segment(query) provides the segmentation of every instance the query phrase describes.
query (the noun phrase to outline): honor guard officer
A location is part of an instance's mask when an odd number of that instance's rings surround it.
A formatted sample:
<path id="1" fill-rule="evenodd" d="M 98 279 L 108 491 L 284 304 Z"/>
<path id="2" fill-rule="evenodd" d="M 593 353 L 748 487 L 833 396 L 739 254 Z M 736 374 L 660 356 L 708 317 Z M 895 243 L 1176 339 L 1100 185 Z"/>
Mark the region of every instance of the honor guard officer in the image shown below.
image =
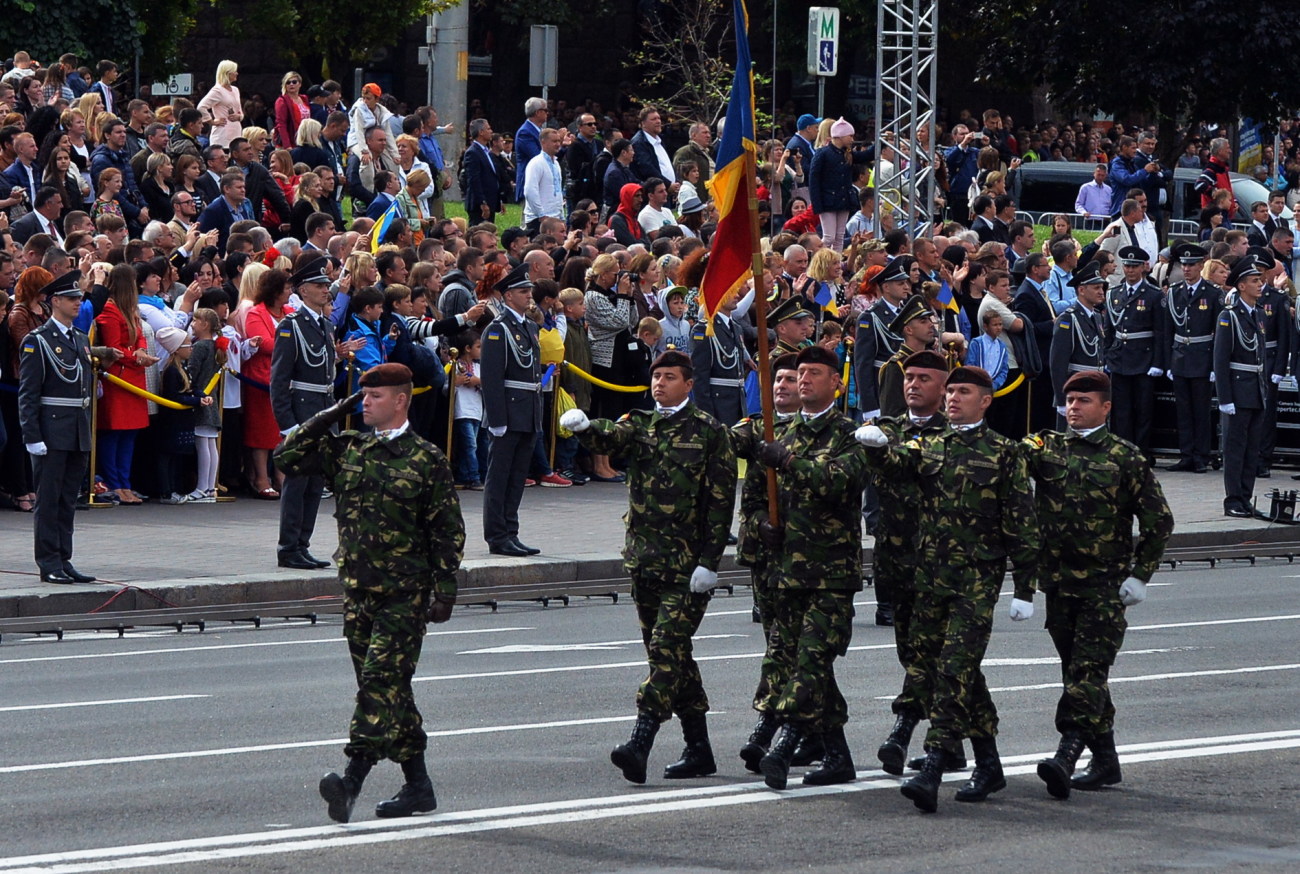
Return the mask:
<path id="1" fill-rule="evenodd" d="M 1213 346 L 1215 327 L 1224 304 L 1222 289 L 1202 277 L 1202 266 L 1207 256 L 1204 248 L 1191 241 L 1175 244 L 1171 254 L 1181 265 L 1184 279 L 1170 288 L 1162 303 L 1160 330 L 1160 351 L 1167 357 L 1160 363 L 1172 380 L 1178 427 L 1179 459 L 1170 470 L 1203 473 L 1208 470 L 1211 458 Z"/>
<path id="2" fill-rule="evenodd" d="M 1251 247 L 1246 254 L 1254 256 L 1262 275 L 1262 284 L 1258 307 L 1262 313 L 1267 341 L 1265 355 L 1266 395 L 1261 436 L 1257 476 L 1264 478 L 1271 476 L 1271 466 L 1276 440 L 1280 384 L 1288 373 L 1292 350 L 1295 345 L 1295 326 L 1290 299 L 1285 291 L 1274 284 L 1274 279 L 1284 271 L 1271 250 L 1265 247 Z"/>
<path id="3" fill-rule="evenodd" d="M 937 329 L 932 310 L 920 295 L 914 295 L 906 300 L 889 326 L 890 333 L 900 338 L 902 343 L 878 371 L 878 406 L 883 417 L 900 417 L 906 413 L 907 406 L 904 394 L 904 362 L 914 354 L 932 346 L 936 338 Z"/>
<path id="4" fill-rule="evenodd" d="M 1224 504 L 1225 516 L 1251 518 L 1254 485 L 1258 468 L 1268 386 L 1266 346 L 1267 338 L 1264 314 L 1259 304 L 1264 277 L 1256 256 L 1246 254 L 1233 265 L 1227 281 L 1237 294 L 1234 303 L 1222 311 L 1216 324 L 1213 355 L 1213 365 L 1219 409 L 1223 417 L 1223 468 L 1225 495 Z"/>
<path id="5" fill-rule="evenodd" d="M 518 511 L 537 434 L 542 429 L 541 360 L 538 326 L 524 315 L 532 300 L 533 282 L 529 279 L 527 264 L 520 264 L 494 286 L 502 295 L 504 309 L 483 334 L 480 368 L 481 389 L 486 425 L 492 437 L 484 492 L 483 519 L 484 537 L 492 554 L 520 557 L 539 554 L 541 550 L 520 542 Z"/>
<path id="6" fill-rule="evenodd" d="M 929 702 L 931 726 L 926 738 L 928 752 L 919 774 L 900 789 L 922 811 L 935 812 L 939 788 L 949 758 L 958 754 L 963 737 L 971 737 L 976 769 L 955 796 L 959 801 L 980 802 L 1006 786 L 996 742 L 998 716 L 981 669 L 1008 559 L 1012 566 L 1014 589 L 1010 615 L 1016 622 L 1032 617 L 1039 534 L 1025 462 L 1018 445 L 987 428 L 984 417 L 993 395 L 992 380 L 981 368 L 962 366 L 951 372 L 944 390 L 948 427 L 936 437 L 918 437 L 896 446 L 880 428 L 865 424 L 854 435 L 868 450 L 871 465 L 890 478 L 915 482 L 920 495 L 920 535 L 912 638 L 921 670 L 916 672 L 918 700 Z"/>
<path id="7" fill-rule="evenodd" d="M 778 726 L 774 709 L 782 686 L 772 632 L 781 564 L 781 542 L 774 532 L 769 515 L 766 469 L 758 457 L 763 435 L 762 419 L 745 418 L 730 430 L 736 457 L 748 462 L 740 500 L 741 525 L 736 554 L 738 564 L 750 568 L 755 609 L 762 624 L 766 646 L 753 706 L 761 717 L 739 755 L 750 772 L 760 774 L 759 761 L 767 753 Z M 772 384 L 774 415 L 774 434 L 779 434 L 801 408 L 797 386 L 797 356 L 787 352 L 772 362 Z"/>
<path id="8" fill-rule="evenodd" d="M 886 265 L 876 279 L 881 289 L 881 298 L 859 317 L 854 339 L 854 374 L 858 397 L 858 405 L 863 421 L 873 421 L 881 416 L 878 386 L 879 373 L 902 344 L 903 339 L 889 328 L 912 291 L 909 270 L 911 258 L 897 257 Z"/>
<path id="9" fill-rule="evenodd" d="M 276 451 L 276 462 L 296 478 L 324 478 L 335 493 L 339 540 L 339 577 L 344 590 L 344 628 L 358 687 L 345 753 L 349 759 L 343 775 L 327 773 L 318 788 L 332 820 L 347 823 L 364 780 L 374 764 L 386 758 L 401 765 L 405 782 L 394 798 L 378 803 L 375 815 L 386 819 L 435 810 L 437 802 L 425 762 L 427 738 L 411 687 L 428 621 L 439 623 L 449 620 L 457 593 L 456 572 L 461 562 L 465 532 L 448 462 L 440 450 L 416 434 L 407 419 L 413 390 L 411 369 L 399 363 L 377 364 L 360 377 L 361 391 L 313 416 L 292 432 Z M 373 431 L 333 433 L 361 399 L 363 420 Z"/>
<path id="10" fill-rule="evenodd" d="M 700 321 L 692 328 L 690 356 L 693 371 L 696 375 L 695 402 L 699 408 L 727 426 L 733 425 L 744 416 L 744 381 L 753 363 L 743 342 L 741 328 L 731 317 L 738 304 L 736 294 L 729 294 L 713 317 L 713 334 L 709 337 L 706 322 Z"/>
<path id="11" fill-rule="evenodd" d="M 1156 569 L 1174 525 L 1173 515 L 1148 464 L 1135 446 L 1110 432 L 1106 425 L 1111 383 L 1105 374 L 1095 371 L 1074 373 L 1065 386 L 1068 430 L 1064 433 L 1044 432 L 1026 437 L 1023 444 L 1029 472 L 1035 483 L 1035 504 L 1044 548 L 1039 557 L 1039 582 L 1046 595 L 1046 627 L 1062 662 L 1063 690 L 1056 709 L 1055 725 L 1062 738 L 1055 756 L 1040 763 L 1036 771 L 1053 797 L 1068 798 L 1071 787 L 1090 791 L 1122 780 L 1113 732 L 1114 710 L 1107 679 L 1126 631 L 1125 609 L 1146 599 L 1146 585 Z M 1075 765 L 1086 743 L 1094 754 L 1087 772 L 1072 778 Z M 1135 517 L 1140 531 L 1136 548 L 1132 532 Z"/>
<path id="12" fill-rule="evenodd" d="M 1159 288 L 1145 279 L 1149 255 L 1136 245 L 1120 248 L 1118 254 L 1124 279 L 1108 292 L 1105 304 L 1107 336 L 1103 359 L 1112 382 L 1112 429 L 1116 435 L 1136 444 L 1151 462 L 1151 432 L 1154 415 L 1154 379 L 1164 374 L 1159 362 L 1163 360 L 1163 354 L 1157 355 L 1156 328 L 1160 313 L 1162 294 Z"/>
<path id="13" fill-rule="evenodd" d="M 1065 400 L 1064 385 L 1073 373 L 1096 370 L 1101 367 L 1104 344 L 1103 317 L 1099 311 L 1106 295 L 1106 279 L 1101 275 L 1099 262 L 1090 261 L 1075 271 L 1068 284 L 1076 291 L 1076 299 L 1056 318 L 1049 357 L 1049 368 L 1054 394 L 1054 403 L 1059 417 L 1058 430 L 1064 427 Z"/>
<path id="14" fill-rule="evenodd" d="M 330 297 L 330 280 L 325 271 L 326 260 L 317 259 L 297 270 L 290 279 L 304 306 L 284 318 L 278 326 L 272 357 L 270 392 L 273 411 L 282 434 L 286 435 L 318 413 L 331 406 L 336 354 L 331 321 L 323 314 Z M 318 474 L 286 477 L 279 504 L 280 516 L 278 551 L 278 566 L 299 569 L 321 569 L 330 567 L 331 563 L 314 557 L 308 550 L 324 488 L 324 478 Z"/>
<path id="15" fill-rule="evenodd" d="M 583 410 L 570 410 L 560 417 L 561 426 L 576 433 L 580 442 L 592 452 L 623 457 L 628 463 L 629 505 L 624 555 L 650 670 L 636 693 L 637 719 L 629 740 L 612 751 L 611 760 L 631 783 L 645 783 L 647 759 L 660 724 L 678 715 L 686 745 L 679 760 L 664 770 L 665 779 L 709 776 L 717 771 L 705 723 L 709 706 L 691 644 L 718 581 L 717 570 L 727 543 L 735 502 L 736 466 L 729 431 L 689 400 L 693 385 L 691 361 L 683 352 L 668 350 L 651 364 L 651 390 L 656 409 L 631 411 L 614 423 L 606 419 L 589 420 Z"/>
<path id="16" fill-rule="evenodd" d="M 90 407 L 95 386 L 93 359 L 109 364 L 121 357 L 118 350 L 105 347 L 90 347 L 87 335 L 72 325 L 81 307 L 80 272 L 73 269 L 41 289 L 49 299 L 53 315 L 24 338 L 20 350 L 18 409 L 23 441 L 33 461 L 37 500 L 34 513 L 35 559 L 43 582 L 64 584 L 94 582 L 95 577 L 78 572 L 71 563 L 73 530 L 77 498 L 85 482 L 92 439 Z"/>
<path id="17" fill-rule="evenodd" d="M 919 558 L 920 494 L 916 483 L 883 477 L 878 487 L 882 496 L 882 510 L 877 529 L 873 561 L 873 579 L 877 601 L 877 624 L 893 624 L 897 655 L 905 673 L 902 690 L 890 706 L 896 718 L 892 731 L 877 753 L 886 773 L 902 775 L 908 747 L 916 725 L 929 714 L 929 702 L 918 698 L 916 676 L 921 670 L 912 636 L 916 597 L 915 573 Z M 941 410 L 948 371 L 945 357 L 928 349 L 908 356 L 903 363 L 903 393 L 908 408 L 902 416 L 881 419 L 880 426 L 892 443 L 902 445 L 917 437 L 937 437 L 948 423 Z M 887 614 L 888 622 L 881 622 L 882 610 Z"/>
<path id="18" fill-rule="evenodd" d="M 811 344 L 811 337 L 815 316 L 814 312 L 808 307 L 806 299 L 801 295 L 795 295 L 773 306 L 767 317 L 768 323 L 772 326 L 776 336 L 777 342 L 772 354 L 776 356 L 791 353 L 795 353 Z"/>

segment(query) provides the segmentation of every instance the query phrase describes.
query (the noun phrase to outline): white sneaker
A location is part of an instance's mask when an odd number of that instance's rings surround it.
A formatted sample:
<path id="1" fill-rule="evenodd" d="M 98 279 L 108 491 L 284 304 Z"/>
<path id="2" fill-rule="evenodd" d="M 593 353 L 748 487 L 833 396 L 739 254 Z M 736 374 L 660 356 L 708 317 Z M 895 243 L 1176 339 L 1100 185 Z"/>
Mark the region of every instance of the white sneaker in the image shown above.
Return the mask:
<path id="1" fill-rule="evenodd" d="M 188 496 L 173 492 L 169 497 L 161 499 L 160 503 L 167 505 L 178 505 L 186 503 L 188 500 Z"/>

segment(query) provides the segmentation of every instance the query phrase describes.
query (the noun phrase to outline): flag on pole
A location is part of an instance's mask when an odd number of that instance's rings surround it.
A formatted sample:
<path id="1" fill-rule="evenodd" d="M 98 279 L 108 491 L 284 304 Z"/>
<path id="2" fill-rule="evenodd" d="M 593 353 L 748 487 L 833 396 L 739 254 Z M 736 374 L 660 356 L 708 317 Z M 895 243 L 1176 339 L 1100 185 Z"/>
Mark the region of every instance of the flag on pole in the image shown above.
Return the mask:
<path id="1" fill-rule="evenodd" d="M 377 251 L 394 220 L 399 217 L 398 211 L 399 207 L 398 201 L 394 199 L 387 209 L 380 216 L 371 230 L 370 250 L 372 254 Z"/>
<path id="2" fill-rule="evenodd" d="M 946 281 L 941 281 L 940 288 L 936 296 L 937 301 L 944 307 L 954 312 L 958 311 L 959 306 L 955 299 L 952 289 Z"/>
<path id="3" fill-rule="evenodd" d="M 814 296 L 815 302 L 821 306 L 823 310 L 829 312 L 833 318 L 838 318 L 839 314 L 838 307 L 835 300 L 835 295 L 829 283 L 825 282 L 820 282 Z"/>
<path id="4" fill-rule="evenodd" d="M 749 176 L 757 151 L 755 136 L 753 77 L 747 33 L 748 18 L 744 0 L 733 0 L 737 60 L 723 132 L 716 159 L 716 170 L 707 184 L 719 214 L 708 263 L 701 281 L 699 300 L 711 334 L 713 315 L 717 313 L 723 300 L 738 289 L 752 276 L 753 251 L 757 242 L 753 237 L 755 214 L 751 206 L 751 192 L 755 183 Z"/>

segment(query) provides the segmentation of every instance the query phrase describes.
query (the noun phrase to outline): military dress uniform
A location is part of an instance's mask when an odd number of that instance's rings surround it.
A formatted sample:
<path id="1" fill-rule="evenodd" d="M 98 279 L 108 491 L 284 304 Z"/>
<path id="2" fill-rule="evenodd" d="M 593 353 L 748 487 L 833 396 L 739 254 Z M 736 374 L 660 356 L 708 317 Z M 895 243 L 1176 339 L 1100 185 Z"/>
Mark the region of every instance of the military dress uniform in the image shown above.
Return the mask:
<path id="1" fill-rule="evenodd" d="M 904 374 L 904 361 L 920 350 L 911 347 L 902 341 L 877 373 L 878 397 L 877 404 L 882 417 L 898 417 L 906 414 L 907 407 L 903 392 Z M 890 334 L 902 338 L 904 326 L 915 319 L 933 319 L 931 310 L 920 295 L 914 295 L 904 302 L 889 327 Z"/>
<path id="2" fill-rule="evenodd" d="M 60 583 L 89 582 L 95 578 L 78 573 L 71 565 L 73 528 L 77 499 L 85 482 L 92 441 L 90 407 L 95 385 L 92 357 L 106 358 L 109 350 L 90 347 L 87 334 L 72 326 L 65 327 L 53 317 L 27 334 L 19 349 L 20 360 L 18 409 L 23 441 L 29 449 L 43 443 L 45 454 L 32 454 L 37 500 L 33 515 L 35 560 L 43 581 Z M 80 297 L 79 271 L 71 271 L 42 290 L 47 293 Z"/>
<path id="3" fill-rule="evenodd" d="M 1025 438 L 1023 446 L 1030 475 L 1035 483 L 1035 507 L 1044 545 L 1039 558 L 1039 582 L 1046 595 L 1046 626 L 1061 660 L 1063 690 L 1056 709 L 1055 727 L 1062 736 L 1061 772 L 1067 780 L 1084 744 L 1114 754 L 1113 721 L 1115 712 L 1108 685 L 1108 673 L 1121 646 L 1127 625 L 1119 588 L 1130 576 L 1146 583 L 1154 573 L 1173 528 L 1173 517 L 1160 487 L 1139 449 L 1102 426 L 1088 434 L 1044 432 Z M 1131 527 L 1135 517 L 1139 524 L 1139 540 L 1135 549 Z M 1083 377 L 1070 390 L 1087 390 Z M 1067 794 L 1069 784 L 1062 780 L 1055 784 Z"/>
<path id="4" fill-rule="evenodd" d="M 1172 285 L 1162 302 L 1159 349 L 1165 357 L 1158 365 L 1171 375 L 1177 417 L 1179 460 L 1172 469 L 1200 472 L 1207 470 L 1211 460 L 1212 408 L 1213 386 L 1209 378 L 1213 370 L 1213 346 L 1215 327 L 1224 304 L 1222 289 L 1202 277 L 1194 286 L 1185 281 Z M 1204 260 L 1204 250 L 1197 246 L 1199 253 L 1191 252 L 1188 257 Z"/>
<path id="5" fill-rule="evenodd" d="M 1161 311 L 1162 294 L 1159 288 L 1147 281 L 1131 286 L 1123 281 L 1108 292 L 1105 302 L 1107 336 L 1103 359 L 1112 383 L 1112 428 L 1115 434 L 1134 443 L 1150 458 L 1152 425 L 1154 418 L 1154 378 L 1161 375 L 1158 363 L 1164 356 L 1157 354 L 1156 330 Z M 1129 247 L 1120 251 L 1121 259 L 1134 248 Z"/>
<path id="6" fill-rule="evenodd" d="M 419 764 L 415 770 L 422 774 L 427 738 L 411 685 L 421 652 L 429 610 L 434 601 L 455 604 L 457 593 L 456 573 L 462 559 L 465 531 L 449 465 L 442 451 L 418 435 L 409 423 L 387 433 L 348 431 L 333 435 L 327 426 L 300 428 L 291 433 L 274 453 L 277 464 L 295 479 L 326 481 L 335 495 L 339 545 L 336 554 L 344 597 L 344 630 L 358 687 L 345 753 L 364 777 L 370 766 L 384 758 L 400 763 L 411 781 L 409 762 Z M 398 364 L 384 364 L 362 376 L 362 386 L 410 384 L 410 369 Z"/>
<path id="7" fill-rule="evenodd" d="M 729 433 L 712 417 L 688 400 L 676 409 L 628 412 L 616 422 L 598 418 L 577 436 L 590 452 L 623 457 L 627 463 L 629 498 L 623 554 L 625 570 L 629 573 L 649 669 L 635 696 L 638 720 L 627 748 L 635 762 L 629 771 L 616 748 L 613 760 L 633 782 L 645 782 L 645 759 L 660 724 L 677 714 L 688 745 L 681 762 L 669 766 L 665 778 L 702 776 L 715 770 L 704 717 L 710 707 L 692 651 L 692 640 L 712 595 L 691 590 L 692 575 L 699 567 L 716 573 L 727 543 L 735 502 L 736 466 Z M 687 360 L 684 354 L 669 351 L 660 360 Z"/>
<path id="8" fill-rule="evenodd" d="M 1267 336 L 1264 313 L 1260 306 L 1251 308 L 1238 297 L 1233 304 L 1221 311 L 1215 330 L 1213 365 L 1218 402 L 1223 418 L 1223 468 L 1225 493 L 1224 506 L 1227 515 L 1250 517 L 1255 482 L 1259 461 L 1268 387 L 1266 344 Z M 1246 255 L 1234 265 L 1230 280 L 1233 284 L 1242 277 L 1260 274 L 1252 256 Z"/>
<path id="9" fill-rule="evenodd" d="M 859 317 L 854 338 L 854 375 L 858 396 L 858 407 L 864 418 L 874 415 L 880 415 L 879 374 L 902 345 L 902 338 L 891 331 L 889 327 L 900 311 L 882 297 Z"/>
<path id="10" fill-rule="evenodd" d="M 283 318 L 278 327 L 272 353 L 270 388 L 271 405 L 279 428 L 285 434 L 333 404 L 336 355 L 331 322 L 323 315 L 304 306 Z M 329 568 L 330 562 L 315 559 L 308 551 L 325 485 L 321 474 L 309 474 L 301 476 L 286 475 L 279 504 L 280 518 L 277 552 L 281 566 Z M 330 281 L 322 272 L 323 260 L 306 266 L 292 277 L 295 285 Z"/>
<path id="11" fill-rule="evenodd" d="M 1104 335 L 1102 329 L 1102 316 L 1077 300 L 1071 304 L 1056 318 L 1049 360 L 1049 366 L 1054 394 L 1054 403 L 1058 412 L 1058 427 L 1062 422 L 1059 415 L 1065 404 L 1064 384 L 1074 373 L 1099 369 L 1103 365 L 1102 355 L 1104 344 Z"/>
<path id="12" fill-rule="evenodd" d="M 494 553 L 519 556 L 540 552 L 519 542 L 519 509 L 537 434 L 542 429 L 541 356 L 538 325 L 507 306 L 483 334 L 480 373 L 485 428 L 505 428 L 504 433 L 492 435 L 484 493 L 483 516 L 484 539 Z M 498 284 L 505 288 L 533 284 L 526 278 L 526 265 L 521 265 Z"/>
<path id="13" fill-rule="evenodd" d="M 731 317 L 718 312 L 713 319 L 713 335 L 709 337 L 706 323 L 702 321 L 695 324 L 691 334 L 690 358 L 695 380 L 694 401 L 702 411 L 712 416 L 721 424 L 729 426 L 739 421 L 745 414 L 745 379 L 750 369 L 751 358 L 743 342 L 741 328 Z"/>

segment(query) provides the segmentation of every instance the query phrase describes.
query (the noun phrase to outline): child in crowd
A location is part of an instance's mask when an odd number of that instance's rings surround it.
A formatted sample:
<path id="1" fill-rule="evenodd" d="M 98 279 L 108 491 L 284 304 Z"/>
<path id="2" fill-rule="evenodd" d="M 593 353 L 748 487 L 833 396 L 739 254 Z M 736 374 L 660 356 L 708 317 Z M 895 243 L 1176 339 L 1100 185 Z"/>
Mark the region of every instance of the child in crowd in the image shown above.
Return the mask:
<path id="1" fill-rule="evenodd" d="M 453 458 L 455 488 L 481 491 L 486 470 L 486 452 L 480 453 L 480 435 L 486 432 L 481 426 L 484 412 L 480 385 L 479 362 L 481 351 L 481 341 L 477 332 L 471 328 L 455 339 L 455 346 L 461 350 L 459 360 L 452 366 L 455 376 Z"/>
<path id="2" fill-rule="evenodd" d="M 662 336 L 653 351 L 655 357 L 670 349 L 689 353 L 691 325 L 686 318 L 686 289 L 680 286 L 673 286 L 659 292 L 659 304 L 665 315 L 659 322 Z"/>
<path id="3" fill-rule="evenodd" d="M 201 307 L 194 311 L 190 327 L 194 337 L 188 367 L 193 386 L 198 392 L 205 392 L 227 357 L 229 341 L 220 336 L 221 321 L 216 311 Z M 187 495 L 187 503 L 216 503 L 216 480 L 219 463 L 218 448 L 218 435 L 221 425 L 221 411 L 216 404 L 207 404 L 198 408 L 194 428 L 197 457 L 197 481 L 195 490 Z"/>
<path id="4" fill-rule="evenodd" d="M 995 392 L 1004 385 L 1008 372 L 1008 355 L 1005 344 L 1000 340 L 1003 330 L 1003 322 L 1001 316 L 990 310 L 985 312 L 982 322 L 983 333 L 971 342 L 965 362 L 967 366 L 977 366 L 983 368 L 991 377 Z"/>
<path id="5" fill-rule="evenodd" d="M 663 332 L 657 319 L 648 316 L 640 320 L 637 326 L 637 349 L 629 351 L 630 359 L 629 367 L 634 369 L 636 375 L 634 385 L 650 386 L 650 366 L 653 361 L 653 350 L 663 337 Z M 654 408 L 654 402 L 648 390 L 635 396 L 634 409 L 650 410 Z"/>
<path id="6" fill-rule="evenodd" d="M 203 293 L 198 302 L 199 308 L 213 310 L 221 324 L 219 335 L 213 340 L 219 345 L 224 343 L 226 351 L 225 372 L 221 386 L 222 414 L 220 420 L 224 438 L 222 442 L 219 480 L 223 484 L 218 491 L 241 487 L 243 480 L 241 471 L 243 450 L 242 387 L 239 379 L 242 363 L 254 355 L 261 342 L 261 336 L 243 337 L 232 321 L 228 294 L 223 289 L 213 288 Z M 225 500 L 234 500 L 232 495 Z"/>
<path id="7" fill-rule="evenodd" d="M 349 313 L 345 323 L 344 341 L 365 340 L 364 345 L 355 350 L 355 359 L 351 372 L 351 379 L 345 393 L 350 394 L 358 390 L 360 376 L 371 368 L 388 361 L 397 341 L 398 335 L 397 328 L 381 337 L 380 332 L 380 323 L 384 313 L 385 293 L 374 286 L 356 290 L 349 302 Z M 360 401 L 355 412 L 360 413 Z"/>
<path id="8" fill-rule="evenodd" d="M 182 460 L 194 451 L 196 408 L 210 406 L 213 402 L 212 397 L 204 395 L 193 384 L 188 368 L 192 348 L 187 331 L 171 326 L 164 326 L 154 335 L 160 347 L 169 353 L 169 359 L 161 375 L 160 395 L 167 400 L 186 405 L 187 409 L 175 409 L 159 404 L 157 419 L 159 438 L 158 486 L 162 504 L 176 505 L 186 503 L 189 497 L 178 491 Z"/>

